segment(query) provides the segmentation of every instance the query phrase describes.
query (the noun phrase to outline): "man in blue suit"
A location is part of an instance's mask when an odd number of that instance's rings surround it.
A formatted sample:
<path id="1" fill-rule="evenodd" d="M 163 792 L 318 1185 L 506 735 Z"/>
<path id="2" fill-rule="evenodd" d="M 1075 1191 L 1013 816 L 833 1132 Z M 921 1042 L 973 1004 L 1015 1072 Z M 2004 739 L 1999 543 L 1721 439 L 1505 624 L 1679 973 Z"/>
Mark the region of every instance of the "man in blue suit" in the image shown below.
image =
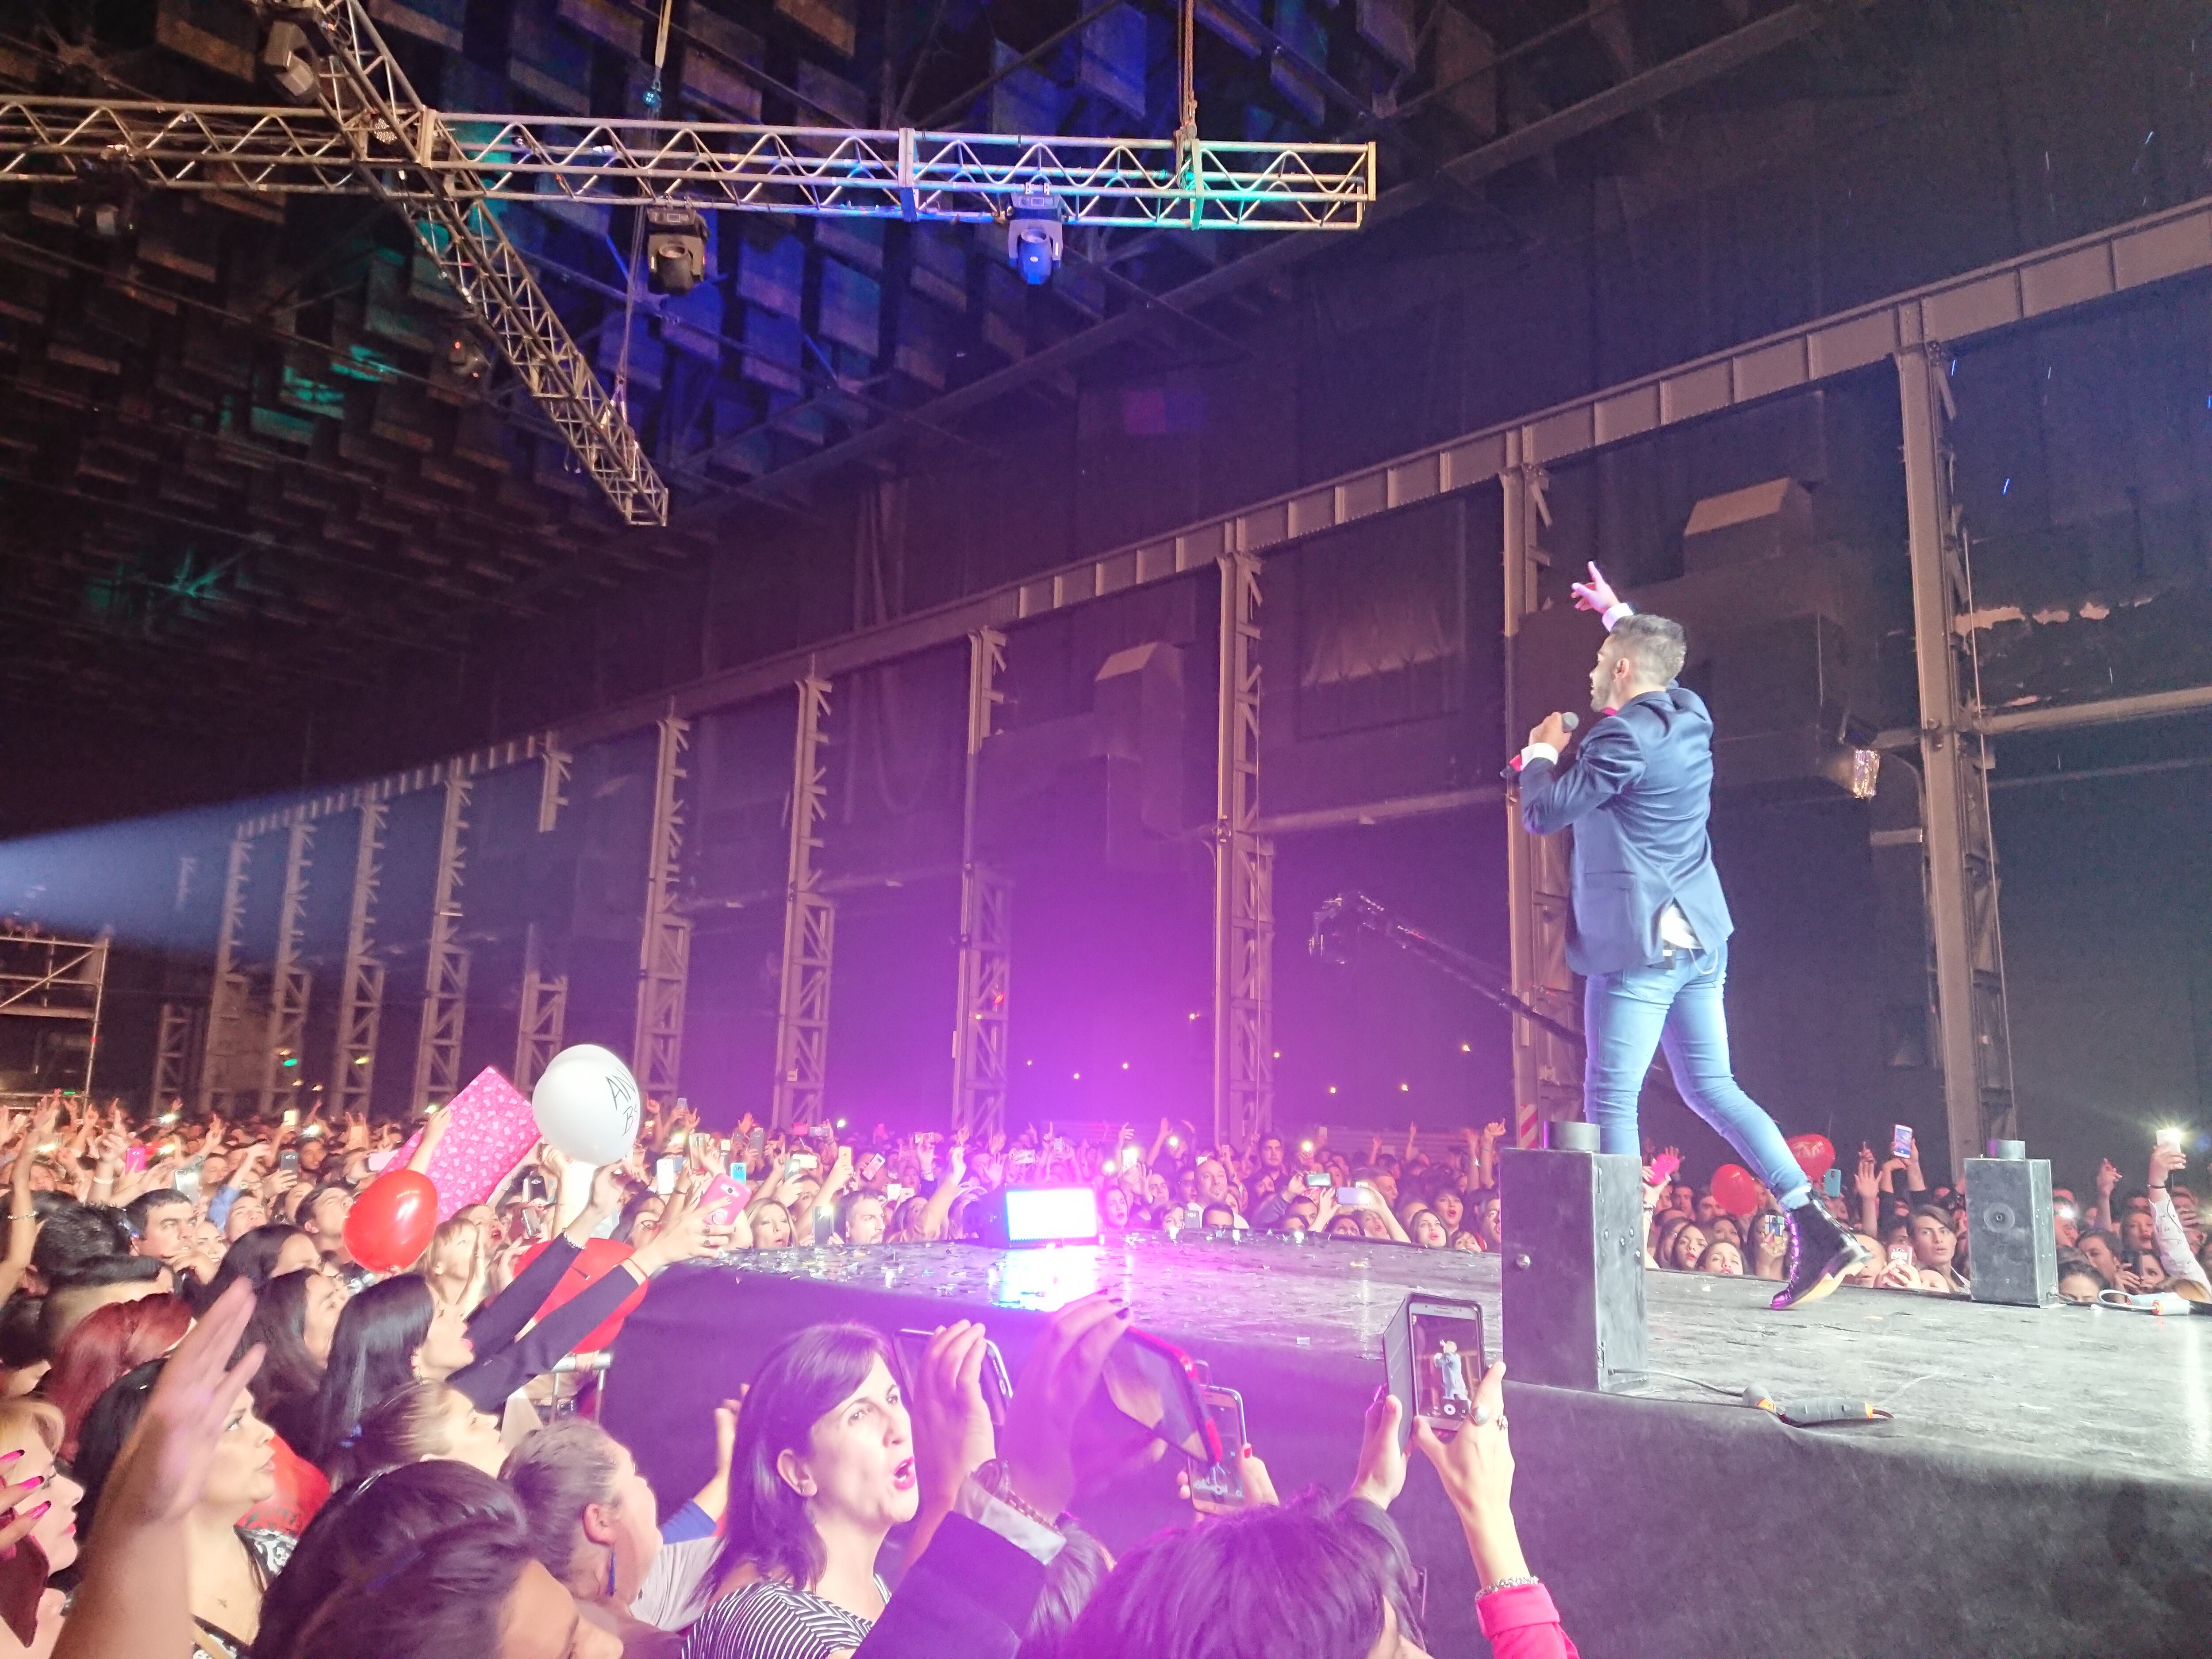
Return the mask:
<path id="1" fill-rule="evenodd" d="M 1682 627 L 1662 617 L 1638 615 L 1619 601 L 1593 562 L 1589 582 L 1573 585 L 1578 607 L 1601 613 L 1609 632 L 1590 677 L 1591 708 L 1600 714 L 1564 763 L 1570 732 L 1558 712 L 1533 730 L 1520 758 L 1521 816 L 1528 831 L 1540 835 L 1575 828 L 1569 966 L 1585 977 L 1585 1108 L 1606 1152 L 1640 1156 L 1637 1106 L 1642 1080 L 1662 1042 L 1682 1097 L 1726 1139 L 1781 1201 L 1792 1231 L 1788 1279 L 1771 1305 L 1785 1310 L 1824 1297 L 1866 1258 L 1866 1248 L 1819 1203 L 1778 1126 L 1733 1079 L 1723 1000 L 1731 919 L 1712 859 L 1707 828 L 1712 780 L 1712 721 L 1700 697 L 1673 683 L 1686 656 Z"/>

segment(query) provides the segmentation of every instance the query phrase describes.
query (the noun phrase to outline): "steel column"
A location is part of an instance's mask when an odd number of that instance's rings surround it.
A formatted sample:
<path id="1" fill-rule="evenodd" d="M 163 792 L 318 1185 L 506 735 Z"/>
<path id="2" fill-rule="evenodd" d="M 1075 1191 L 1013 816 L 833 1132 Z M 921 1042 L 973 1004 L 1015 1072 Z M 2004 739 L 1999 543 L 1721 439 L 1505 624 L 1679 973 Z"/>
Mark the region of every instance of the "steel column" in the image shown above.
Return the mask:
<path id="1" fill-rule="evenodd" d="M 416 1110 L 448 1099 L 459 1087 L 460 1054 L 465 1013 L 469 952 L 457 943 L 461 909 L 459 898 L 465 864 L 463 842 L 471 784 L 465 777 L 447 776 L 426 966 L 425 991 L 410 1108 Z"/>
<path id="2" fill-rule="evenodd" d="M 1995 859 L 1990 829 L 1984 739 L 1974 728 L 1980 713 L 1973 690 L 1961 686 L 1956 617 L 1972 607 L 1966 539 L 1954 495 L 1947 422 L 1954 416 L 1948 381 L 1948 349 L 1932 343 L 1895 356 L 1899 384 L 1920 717 L 1923 830 L 1938 1029 L 1952 1176 L 1955 1181 L 1967 1158 L 1983 1156 L 1989 1139 L 2011 1136 L 2014 1112 Z"/>
<path id="3" fill-rule="evenodd" d="M 1003 1127 L 1008 1078 L 1006 1039 L 1010 994 L 1012 883 L 979 863 L 976 848 L 980 750 L 991 735 L 994 709 L 1004 701 L 996 682 L 1005 665 L 1006 636 L 987 628 L 969 634 L 970 666 L 963 804 L 960 901 L 952 1112 L 953 1129 L 993 1131 Z"/>
<path id="4" fill-rule="evenodd" d="M 640 958 L 640 973 L 633 1056 L 638 1082 L 647 1097 L 666 1098 L 678 1089 L 691 926 L 676 908 L 683 842 L 683 814 L 679 783 L 686 775 L 680 762 L 689 742 L 689 722 L 671 715 L 659 721 L 656 785 Z"/>
<path id="5" fill-rule="evenodd" d="M 233 836 L 228 850 L 198 1102 L 202 1115 L 216 1112 L 230 1085 L 229 1071 L 238 1062 L 241 1030 L 248 990 L 246 976 L 236 968 L 242 933 L 245 881 L 251 854 L 251 841 L 242 829 Z"/>
<path id="6" fill-rule="evenodd" d="M 149 1095 L 154 1111 L 166 1110 L 169 1103 L 180 1102 L 190 1083 L 198 1012 L 190 1004 L 165 1000 L 161 1006 L 155 1065 Z"/>
<path id="7" fill-rule="evenodd" d="M 528 1092 L 562 1046 L 568 977 L 564 975 L 546 975 L 539 959 L 539 933 L 537 923 L 529 925 L 526 937 L 525 971 L 520 991 L 517 1042 L 513 1079 L 517 1088 Z"/>
<path id="8" fill-rule="evenodd" d="M 371 943 L 387 807 L 383 801 L 366 801 L 361 805 L 356 856 L 349 908 L 333 1067 L 329 1091 L 330 1104 L 339 1115 L 368 1110 L 371 1103 L 385 981 L 385 963 L 373 954 Z"/>
<path id="9" fill-rule="evenodd" d="M 1273 927 L 1272 890 L 1273 840 L 1257 832 L 1261 665 L 1259 651 L 1260 559 L 1242 552 L 1218 560 L 1221 580 L 1217 750 L 1217 815 L 1215 827 L 1213 1115 L 1217 1142 L 1237 1146 L 1269 1126 L 1273 1111 L 1272 957 Z"/>
<path id="10" fill-rule="evenodd" d="M 835 920 L 835 902 L 821 890 L 813 858 L 822 843 L 818 831 L 826 811 L 824 764 L 821 757 L 831 690 L 829 680 L 811 673 L 798 682 L 785 931 L 782 949 L 772 1123 L 778 1130 L 821 1116 L 825 1077 Z"/>
<path id="11" fill-rule="evenodd" d="M 570 775 L 574 758 L 549 735 L 539 751 L 542 770 L 538 830 L 540 834 L 550 833 L 556 826 L 559 810 L 568 803 L 563 791 Z"/>
<path id="12" fill-rule="evenodd" d="M 280 902 L 267 1033 L 264 1078 L 261 1105 L 264 1115 L 280 1109 L 280 1097 L 288 1097 L 294 1106 L 305 1079 L 301 1061 L 312 975 L 301 961 L 302 918 L 314 826 L 305 819 L 294 823 L 288 836 L 283 891 Z"/>
<path id="13" fill-rule="evenodd" d="M 1517 796 L 1509 793 L 1505 806 L 1512 991 L 1517 998 L 1553 1019 L 1578 1030 L 1582 1021 L 1565 951 L 1571 908 L 1571 842 L 1566 836 L 1532 836 L 1522 826 Z M 1507 463 L 1500 473 L 1504 510 L 1504 678 L 1503 691 L 1507 747 L 1517 752 L 1534 711 L 1520 709 L 1516 695 L 1516 641 L 1522 619 L 1540 607 L 1539 573 L 1549 562 L 1540 547 L 1541 527 L 1549 523 L 1546 472 L 1534 460 L 1534 431 L 1525 427 L 1506 434 Z M 1581 1110 L 1581 1059 L 1571 1046 L 1523 1017 L 1511 1019 L 1515 1145 L 1538 1146 L 1542 1121 L 1577 1118 Z"/>

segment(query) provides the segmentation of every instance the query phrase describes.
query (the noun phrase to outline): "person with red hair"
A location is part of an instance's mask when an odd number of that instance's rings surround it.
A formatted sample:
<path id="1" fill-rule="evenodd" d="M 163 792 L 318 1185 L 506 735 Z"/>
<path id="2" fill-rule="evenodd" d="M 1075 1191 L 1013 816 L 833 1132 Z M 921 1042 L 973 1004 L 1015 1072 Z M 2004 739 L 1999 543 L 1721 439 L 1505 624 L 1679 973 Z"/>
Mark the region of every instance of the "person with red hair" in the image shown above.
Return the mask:
<path id="1" fill-rule="evenodd" d="M 42 1396 L 62 1412 L 64 1432 L 58 1453 L 64 1462 L 76 1457 L 82 1423 L 95 1401 L 114 1382 L 139 1365 L 166 1355 L 192 1324 L 190 1309 L 174 1296 L 155 1296 L 100 1307 L 70 1329 L 59 1344 L 42 1384 Z"/>

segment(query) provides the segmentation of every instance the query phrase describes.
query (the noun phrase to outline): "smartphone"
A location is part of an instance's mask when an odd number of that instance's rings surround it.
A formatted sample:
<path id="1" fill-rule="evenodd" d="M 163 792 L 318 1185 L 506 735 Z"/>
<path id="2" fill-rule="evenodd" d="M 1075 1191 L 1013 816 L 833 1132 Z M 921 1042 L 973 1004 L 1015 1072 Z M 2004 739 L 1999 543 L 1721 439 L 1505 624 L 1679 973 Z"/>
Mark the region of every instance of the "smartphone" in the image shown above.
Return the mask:
<path id="1" fill-rule="evenodd" d="M 297 1150 L 289 1148 L 279 1155 L 276 1165 L 280 1170 L 297 1172 L 301 1165 Z"/>
<path id="2" fill-rule="evenodd" d="M 296 1109 L 288 1109 L 283 1112 L 282 1121 L 283 1127 L 296 1127 L 301 1115 Z"/>
<path id="3" fill-rule="evenodd" d="M 787 1176 L 818 1170 L 818 1159 L 813 1153 L 795 1152 L 789 1155 L 787 1160 Z"/>
<path id="4" fill-rule="evenodd" d="M 1901 1240 L 1889 1246 L 1887 1255 L 1888 1261 L 1893 1265 L 1911 1266 L 1914 1260 L 1912 1247 L 1909 1243 Z"/>
<path id="5" fill-rule="evenodd" d="M 189 1165 L 179 1168 L 173 1183 L 176 1191 L 186 1199 L 197 1202 L 200 1195 L 202 1182 L 202 1161 L 196 1158 Z"/>
<path id="6" fill-rule="evenodd" d="M 1653 1158 L 1649 1167 L 1655 1182 L 1671 1180 L 1680 1167 L 1680 1158 L 1677 1153 L 1663 1152 Z"/>
<path id="7" fill-rule="evenodd" d="M 1822 1176 L 1822 1185 L 1824 1192 L 1830 1197 L 1841 1196 L 1843 1190 L 1843 1177 L 1840 1169 L 1832 1166 Z"/>
<path id="8" fill-rule="evenodd" d="M 994 1425 L 1005 1425 L 1014 1389 L 1002 1353 L 995 1343 L 986 1338 L 980 1383 L 988 1413 Z M 918 1371 L 933 1332 L 904 1328 L 897 1333 L 894 1346 L 902 1360 L 908 1377 L 912 1378 Z"/>
<path id="9" fill-rule="evenodd" d="M 858 1167 L 858 1172 L 863 1180 L 872 1180 L 883 1168 L 886 1160 L 881 1153 L 870 1153 L 861 1159 Z"/>
<path id="10" fill-rule="evenodd" d="M 1398 1425 L 1401 1444 L 1409 1444 L 1414 1415 L 1425 1418 L 1439 1437 L 1449 1438 L 1472 1420 L 1474 1394 L 1488 1368 L 1481 1307 L 1474 1300 L 1416 1291 L 1407 1295 L 1383 1335 L 1386 1386 L 1405 1406 Z"/>
<path id="11" fill-rule="evenodd" d="M 765 1127 L 757 1125 L 750 1132 L 748 1139 L 748 1145 L 750 1151 L 757 1153 L 763 1150 L 766 1135 Z"/>
<path id="12" fill-rule="evenodd" d="M 1909 1161 L 1914 1153 L 1914 1139 L 1911 1128 L 1908 1125 L 1898 1124 L 1893 1126 L 1892 1152 L 1893 1157 Z"/>
<path id="13" fill-rule="evenodd" d="M 1186 1206 L 1184 1225 L 1194 1228 L 1203 1226 L 1204 1205 L 1199 1202 L 1192 1202 Z"/>
<path id="14" fill-rule="evenodd" d="M 545 1237 L 545 1218 L 542 1212 L 534 1206 L 526 1206 L 520 1215 L 521 1233 L 525 1240 L 535 1241 Z"/>
<path id="15" fill-rule="evenodd" d="M 2178 1150 L 2183 1146 L 2184 1130 L 2179 1127 L 2160 1128 L 2156 1136 L 2157 1145 Z"/>
<path id="16" fill-rule="evenodd" d="M 1243 1398 L 1238 1391 L 1206 1383 L 1200 1387 L 1200 1398 L 1223 1451 L 1222 1459 L 1202 1471 L 1193 1471 L 1189 1483 L 1192 1495 L 1221 1504 L 1241 1506 L 1247 1499 L 1237 1462 L 1237 1453 L 1247 1443 L 1249 1437 Z"/>
<path id="17" fill-rule="evenodd" d="M 664 1197 L 672 1194 L 684 1161 L 680 1156 L 665 1155 L 655 1160 L 654 1192 Z"/>
<path id="18" fill-rule="evenodd" d="M 894 1203 L 902 1201 L 909 1195 L 909 1189 L 900 1182 L 886 1182 L 884 1195 L 887 1200 Z"/>
<path id="19" fill-rule="evenodd" d="M 669 1146 L 672 1152 L 681 1153 L 688 1150 L 692 1137 L 687 1133 L 678 1133 L 670 1138 Z"/>
<path id="20" fill-rule="evenodd" d="M 1305 1186 L 1310 1189 L 1327 1187 L 1332 1184 L 1333 1177 L 1328 1170 L 1315 1170 L 1305 1172 L 1304 1179 Z"/>
<path id="21" fill-rule="evenodd" d="M 1370 1190 L 1363 1187 L 1352 1186 L 1336 1188 L 1334 1197 L 1340 1206 L 1352 1208 L 1365 1207 L 1372 1196 Z"/>
<path id="22" fill-rule="evenodd" d="M 1099 1386 L 1106 1404 L 1124 1421 L 1133 1423 L 1183 1454 L 1202 1468 L 1221 1463 L 1224 1454 L 1218 1426 L 1205 1409 L 1198 1367 L 1189 1355 L 1163 1339 L 1133 1327 L 1109 1351 Z M 1079 1452 L 1077 1467 L 1085 1467 L 1085 1457 Z M 1097 1430 L 1097 1419 L 1091 1419 L 1091 1431 Z"/>
<path id="23" fill-rule="evenodd" d="M 702 1192 L 699 1201 L 702 1214 L 709 1225 L 718 1227 L 732 1226 L 750 1200 L 750 1188 L 744 1183 L 725 1174 L 714 1177 Z"/>
<path id="24" fill-rule="evenodd" d="M 142 1173 L 147 1167 L 149 1160 L 149 1148 L 142 1145 L 133 1144 L 126 1149 L 123 1166 L 127 1173 L 135 1174 Z"/>

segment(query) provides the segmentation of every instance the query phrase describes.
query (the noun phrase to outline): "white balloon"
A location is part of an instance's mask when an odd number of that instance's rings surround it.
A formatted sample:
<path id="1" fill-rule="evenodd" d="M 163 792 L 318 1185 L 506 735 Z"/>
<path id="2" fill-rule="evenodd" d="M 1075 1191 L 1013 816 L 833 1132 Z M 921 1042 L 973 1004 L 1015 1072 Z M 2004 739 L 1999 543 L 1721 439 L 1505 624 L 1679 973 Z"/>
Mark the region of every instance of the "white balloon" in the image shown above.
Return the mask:
<path id="1" fill-rule="evenodd" d="M 626 1157 L 637 1139 L 641 1097 L 634 1077 L 618 1055 L 599 1045 L 581 1044 L 564 1049 L 553 1059 L 536 1085 L 532 1097 L 534 1121 L 546 1140 L 574 1158 L 592 1164 L 615 1164 Z"/>

